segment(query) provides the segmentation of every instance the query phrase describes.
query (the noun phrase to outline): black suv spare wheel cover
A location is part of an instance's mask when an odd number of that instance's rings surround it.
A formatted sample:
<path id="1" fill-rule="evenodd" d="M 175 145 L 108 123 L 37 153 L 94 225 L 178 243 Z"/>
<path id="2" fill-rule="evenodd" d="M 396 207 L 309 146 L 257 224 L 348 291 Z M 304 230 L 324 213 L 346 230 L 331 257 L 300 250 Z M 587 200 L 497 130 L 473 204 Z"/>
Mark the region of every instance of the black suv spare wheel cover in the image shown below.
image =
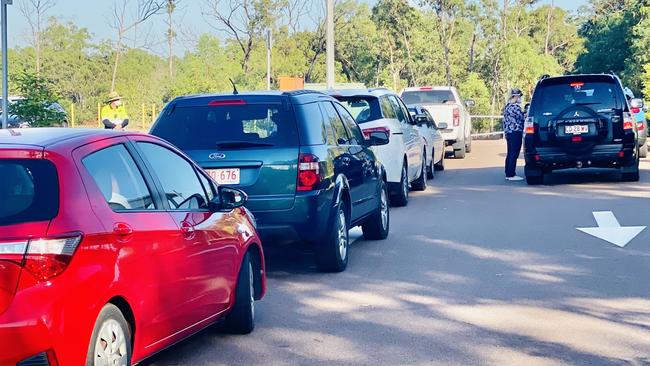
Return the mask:
<path id="1" fill-rule="evenodd" d="M 580 105 L 578 106 L 572 106 L 564 110 L 558 114 L 558 118 L 553 119 L 551 122 L 553 127 L 552 130 L 555 135 L 555 139 L 559 142 L 566 153 L 574 155 L 583 154 L 588 152 L 608 134 L 607 124 L 593 109 Z M 584 133 L 566 133 L 567 126 L 588 126 L 588 132 Z M 575 138 L 580 138 L 576 142 Z"/>

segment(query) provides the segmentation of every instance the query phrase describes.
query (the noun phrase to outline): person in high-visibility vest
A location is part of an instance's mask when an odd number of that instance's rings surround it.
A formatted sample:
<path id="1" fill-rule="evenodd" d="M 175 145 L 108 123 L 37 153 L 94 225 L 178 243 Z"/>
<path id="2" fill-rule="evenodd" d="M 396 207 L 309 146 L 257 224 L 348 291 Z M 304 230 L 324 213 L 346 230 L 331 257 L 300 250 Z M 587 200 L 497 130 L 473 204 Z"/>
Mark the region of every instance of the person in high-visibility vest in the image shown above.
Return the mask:
<path id="1" fill-rule="evenodd" d="M 101 118 L 106 130 L 107 129 L 114 129 L 123 130 L 129 123 L 129 118 L 125 107 L 122 102 L 122 98 L 118 93 L 113 91 L 109 95 L 104 106 L 101 108 Z"/>

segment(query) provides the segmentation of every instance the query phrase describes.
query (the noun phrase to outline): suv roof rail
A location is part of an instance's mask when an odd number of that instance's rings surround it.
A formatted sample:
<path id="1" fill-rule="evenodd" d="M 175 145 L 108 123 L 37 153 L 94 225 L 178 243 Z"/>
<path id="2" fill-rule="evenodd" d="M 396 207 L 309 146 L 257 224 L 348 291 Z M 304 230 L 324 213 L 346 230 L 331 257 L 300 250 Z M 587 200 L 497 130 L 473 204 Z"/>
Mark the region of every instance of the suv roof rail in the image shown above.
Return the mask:
<path id="1" fill-rule="evenodd" d="M 391 90 L 386 87 L 376 87 L 372 88 L 368 88 L 368 91 L 372 92 L 373 91 L 389 91 Z"/>
<path id="2" fill-rule="evenodd" d="M 327 95 L 326 94 L 320 91 L 304 89 L 300 90 L 288 91 L 282 93 L 282 95 L 289 96 L 297 96 L 301 95 L 310 94 Z"/>
<path id="3" fill-rule="evenodd" d="M 545 74 L 541 76 L 540 79 L 541 80 L 547 79 L 551 77 L 550 76 L 549 74 Z"/>

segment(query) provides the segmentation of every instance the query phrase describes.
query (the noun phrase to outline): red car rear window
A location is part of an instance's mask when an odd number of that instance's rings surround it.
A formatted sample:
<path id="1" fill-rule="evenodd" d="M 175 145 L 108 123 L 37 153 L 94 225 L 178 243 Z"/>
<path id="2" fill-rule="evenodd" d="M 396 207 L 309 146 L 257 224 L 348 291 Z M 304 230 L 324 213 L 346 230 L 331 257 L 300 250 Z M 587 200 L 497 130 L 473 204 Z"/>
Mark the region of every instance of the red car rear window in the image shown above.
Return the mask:
<path id="1" fill-rule="evenodd" d="M 25 160 L 2 159 L 0 163 L 0 200 L 0 226 L 4 226 L 24 223 L 50 220 L 57 215 L 59 207 L 59 186 L 56 168 L 50 161 L 33 159 Z"/>

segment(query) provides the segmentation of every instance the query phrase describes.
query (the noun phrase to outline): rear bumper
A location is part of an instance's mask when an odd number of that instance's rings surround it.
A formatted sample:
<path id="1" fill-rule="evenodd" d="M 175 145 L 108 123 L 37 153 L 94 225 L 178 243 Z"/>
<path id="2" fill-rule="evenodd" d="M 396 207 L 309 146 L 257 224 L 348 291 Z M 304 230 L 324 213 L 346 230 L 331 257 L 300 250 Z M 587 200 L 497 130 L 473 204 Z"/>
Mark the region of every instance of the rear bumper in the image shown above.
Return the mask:
<path id="1" fill-rule="evenodd" d="M 327 229 L 332 210 L 333 201 L 333 193 L 329 191 L 320 190 L 311 192 L 300 192 L 296 195 L 295 202 L 292 208 L 287 210 L 259 211 L 252 211 L 257 221 L 257 230 L 264 243 L 271 241 L 283 242 L 298 241 L 303 241 L 312 242 L 322 238 Z"/>
<path id="2" fill-rule="evenodd" d="M 588 152 L 574 155 L 566 153 L 563 149 L 555 147 L 548 147 L 529 149 L 525 150 L 526 175 L 531 176 L 539 175 L 546 171 L 575 168 L 580 166 L 584 168 L 590 167 L 611 168 L 616 168 L 625 167 L 634 164 L 636 160 L 636 151 L 634 147 L 628 146 L 621 144 L 609 144 L 607 145 L 598 145 Z"/>

